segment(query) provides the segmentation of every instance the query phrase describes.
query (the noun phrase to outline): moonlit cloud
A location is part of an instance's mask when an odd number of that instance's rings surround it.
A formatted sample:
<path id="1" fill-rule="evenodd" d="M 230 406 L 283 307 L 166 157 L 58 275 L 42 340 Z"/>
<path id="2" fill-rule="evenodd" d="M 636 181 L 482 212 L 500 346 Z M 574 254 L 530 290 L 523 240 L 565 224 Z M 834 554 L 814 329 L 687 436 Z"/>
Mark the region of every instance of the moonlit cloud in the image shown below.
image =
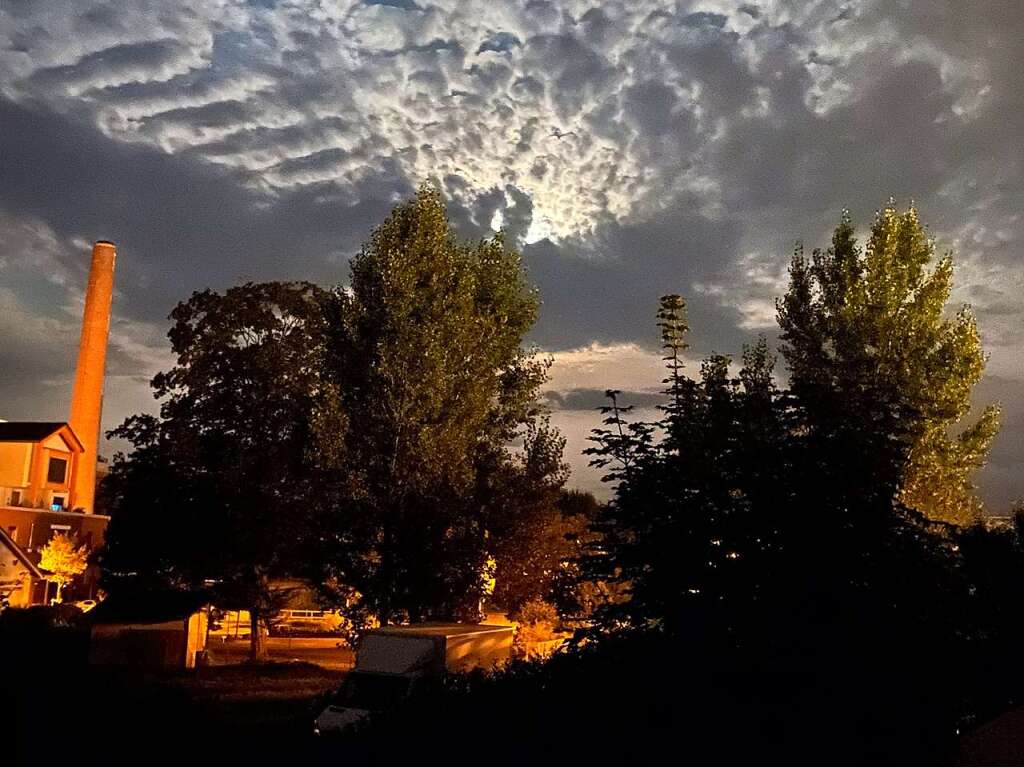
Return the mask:
<path id="1" fill-rule="evenodd" d="M 560 0 L 260 0 L 168 0 L 156 1 L 10 0 L 0 7 L 0 219 L 0 367 L 18 371 L 0 378 L 0 417 L 58 416 L 66 392 L 88 241 L 108 236 L 121 246 L 106 427 L 149 402 L 141 381 L 166 362 L 165 317 L 174 303 L 203 286 L 222 287 L 242 279 L 308 278 L 326 283 L 344 280 L 346 260 L 390 207 L 428 179 L 443 189 L 458 227 L 469 237 L 503 226 L 541 288 L 544 307 L 533 340 L 557 356 L 549 398 L 577 448 L 596 419 L 581 409 L 608 387 L 634 393 L 646 407 L 661 378 L 653 316 L 660 293 L 681 292 L 689 299 L 695 358 L 712 350 L 735 354 L 759 333 L 773 334 L 773 299 L 785 286 L 787 260 L 797 239 L 810 248 L 825 244 L 842 208 L 849 208 L 862 229 L 887 197 L 916 202 L 941 247 L 957 251 L 956 299 L 974 305 L 991 359 L 983 395 L 1005 400 L 1008 421 L 981 485 L 997 510 L 1024 491 L 1019 474 L 1024 403 L 1013 393 L 1024 381 L 1024 270 L 1020 252 L 1024 203 L 1024 91 L 1019 86 L 1024 10 L 1000 0 L 895 4 L 878 0 Z M 49 381 L 45 398 L 32 385 Z"/>

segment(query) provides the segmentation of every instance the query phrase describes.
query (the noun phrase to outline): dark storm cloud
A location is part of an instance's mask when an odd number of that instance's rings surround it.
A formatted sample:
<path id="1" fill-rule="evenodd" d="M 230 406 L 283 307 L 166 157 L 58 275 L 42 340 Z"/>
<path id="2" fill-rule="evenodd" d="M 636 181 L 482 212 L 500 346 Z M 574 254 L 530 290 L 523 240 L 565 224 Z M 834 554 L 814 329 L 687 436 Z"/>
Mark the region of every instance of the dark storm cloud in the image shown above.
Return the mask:
<path id="1" fill-rule="evenodd" d="M 547 403 L 552 409 L 568 411 L 597 411 L 610 403 L 605 389 L 573 389 L 566 391 L 554 391 L 546 392 L 544 396 Z M 623 407 L 646 408 L 653 408 L 665 404 L 667 398 L 662 394 L 654 392 L 634 391 L 620 391 L 616 398 Z"/>
<path id="2" fill-rule="evenodd" d="M 238 101 L 219 101 L 200 106 L 169 109 L 139 121 L 139 130 L 144 133 L 154 133 L 158 135 L 170 129 L 180 128 L 193 133 L 201 133 L 204 129 L 230 127 L 257 117 L 260 112 L 251 105 Z"/>
<path id="3" fill-rule="evenodd" d="M 981 478 L 986 497 L 995 509 L 1006 512 L 1015 501 L 1024 501 L 1024 491 L 1020 484 L 1021 460 L 1024 455 L 1024 387 L 1020 379 L 1000 376 L 987 376 L 974 391 L 974 400 L 980 404 L 999 403 L 1003 409 L 1002 430 L 993 445 L 985 472 Z"/>
<path id="4" fill-rule="evenodd" d="M 502 53 L 510 51 L 516 47 L 521 47 L 522 43 L 516 35 L 506 32 L 498 32 L 482 42 L 476 52 L 481 53 L 488 51 L 493 51 L 498 53 Z"/>
<path id="5" fill-rule="evenodd" d="M 367 184 L 358 200 L 332 187 L 306 188 L 273 198 L 242 188 L 231 175 L 198 160 L 171 156 L 144 146 L 126 146 L 106 138 L 94 129 L 0 99 L 0 155 L 3 165 L 0 206 L 10 213 L 43 219 L 63 237 L 116 238 L 121 252 L 119 284 L 134 299 L 123 307 L 129 315 L 152 320 L 168 313 L 172 305 L 195 289 L 207 286 L 222 287 L 236 280 L 306 278 L 340 282 L 345 269 L 329 257 L 352 252 L 397 199 L 412 193 L 406 181 L 385 173 Z"/>
<path id="6" fill-rule="evenodd" d="M 364 3 L 369 6 L 377 5 L 381 6 L 398 8 L 409 11 L 422 10 L 413 0 L 363 0 Z"/>
<path id="7" fill-rule="evenodd" d="M 340 117 L 333 116 L 314 121 L 280 128 L 261 127 L 235 132 L 222 138 L 202 144 L 201 156 L 212 158 L 255 151 L 269 147 L 273 147 L 279 150 L 290 150 L 317 143 L 330 141 L 333 137 L 344 135 L 350 132 L 352 124 Z"/>
<path id="8" fill-rule="evenodd" d="M 116 84 L 133 81 L 152 73 L 159 73 L 166 69 L 179 66 L 182 58 L 188 58 L 189 49 L 171 38 L 116 46 L 84 56 L 74 64 L 40 69 L 33 73 L 24 84 L 26 88 L 32 90 L 56 90 L 74 88 L 101 82 L 112 82 Z"/>
<path id="9" fill-rule="evenodd" d="M 616 74 L 614 68 L 600 53 L 586 46 L 574 35 L 539 35 L 529 39 L 525 45 L 524 54 L 527 66 L 547 75 L 550 85 L 550 92 L 560 116 L 566 117 L 579 111 L 586 100 L 602 90 Z"/>
<path id="10" fill-rule="evenodd" d="M 535 332 L 537 342 L 548 348 L 575 348 L 594 340 L 611 343 L 627 338 L 656 349 L 658 336 L 655 319 L 659 297 L 667 293 L 686 293 L 693 346 L 698 353 L 738 353 L 754 336 L 737 328 L 738 316 L 734 310 L 689 289 L 694 280 L 715 270 L 736 251 L 743 233 L 734 222 L 710 220 L 697 214 L 698 201 L 687 197 L 642 222 L 604 224 L 584 243 L 555 245 L 548 240 L 524 247 L 523 254 L 531 278 L 542 288 L 543 319 Z"/>
<path id="11" fill-rule="evenodd" d="M 704 12 L 698 12 L 686 15 L 681 19 L 681 23 L 685 26 L 697 28 L 707 26 L 718 29 L 722 29 L 725 25 L 728 17 L 721 14 Z"/>

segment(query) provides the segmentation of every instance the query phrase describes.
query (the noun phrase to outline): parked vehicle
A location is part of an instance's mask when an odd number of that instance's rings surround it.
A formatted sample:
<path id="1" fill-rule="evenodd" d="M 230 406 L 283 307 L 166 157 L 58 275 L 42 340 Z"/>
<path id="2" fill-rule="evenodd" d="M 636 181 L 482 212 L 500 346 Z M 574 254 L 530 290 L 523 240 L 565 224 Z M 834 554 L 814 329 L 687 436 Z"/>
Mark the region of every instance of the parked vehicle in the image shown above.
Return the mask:
<path id="1" fill-rule="evenodd" d="M 492 668 L 502 666 L 511 658 L 514 629 L 510 626 L 451 624 L 423 624 L 370 630 L 366 633 L 358 647 L 355 667 L 314 722 L 314 733 L 318 735 L 339 734 L 350 729 L 373 713 L 390 709 L 421 686 L 438 683 L 446 673 L 466 671 L 477 667 Z"/>

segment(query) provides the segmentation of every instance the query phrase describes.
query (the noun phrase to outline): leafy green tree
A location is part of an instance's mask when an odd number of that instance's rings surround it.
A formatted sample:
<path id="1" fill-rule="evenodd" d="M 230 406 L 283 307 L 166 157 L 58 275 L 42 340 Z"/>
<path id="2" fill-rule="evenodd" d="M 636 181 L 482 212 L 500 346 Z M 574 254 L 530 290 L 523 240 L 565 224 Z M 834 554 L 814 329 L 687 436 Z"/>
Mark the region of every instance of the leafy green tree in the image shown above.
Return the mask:
<path id="1" fill-rule="evenodd" d="M 170 338 L 177 365 L 153 378 L 154 395 L 161 400 L 160 416 L 133 416 L 110 434 L 131 444 L 132 453 L 116 457 L 103 489 L 113 519 L 101 561 L 110 590 L 159 586 L 195 589 L 212 580 L 221 602 L 249 610 L 252 621 L 252 659 L 263 656 L 260 628 L 281 600 L 273 581 L 298 571 L 311 494 L 321 472 L 316 457 L 307 450 L 318 430 L 322 412 L 335 394 L 324 376 L 327 293 L 310 283 L 250 283 L 219 293 L 203 291 L 175 307 Z"/>
<path id="2" fill-rule="evenodd" d="M 507 249 L 501 237 L 472 243 L 459 242 L 452 232 L 438 192 L 424 186 L 415 199 L 396 208 L 351 263 L 351 290 L 336 291 L 328 365 L 338 390 L 333 416 L 325 421 L 319 452 L 343 462 L 346 469 L 330 495 L 325 495 L 317 582 L 354 587 L 360 596 L 354 607 L 372 612 L 383 623 L 403 618 L 449 617 L 475 614 L 484 591 L 486 565 L 497 547 L 500 530 L 516 528 L 508 519 L 544 501 L 527 500 L 531 492 L 548 497 L 564 480 L 558 436 L 541 423 L 537 396 L 549 363 L 522 349 L 522 339 L 537 317 L 537 291 L 526 284 L 518 254 Z M 534 484 L 517 481 L 509 497 L 501 489 L 519 475 L 532 477 Z M 521 457 L 508 446 L 517 439 L 525 442 Z"/>
<path id="3" fill-rule="evenodd" d="M 493 528 L 496 587 L 492 598 L 514 619 L 518 619 L 525 604 L 541 601 L 562 606 L 573 605 L 573 611 L 577 612 L 581 597 L 577 592 L 575 563 L 590 537 L 588 530 L 600 506 L 589 492 L 559 490 L 548 477 L 541 477 L 552 492 L 540 493 L 527 487 L 520 490 L 510 487 L 514 494 L 504 494 L 505 503 L 518 506 L 514 513 L 503 513 Z M 533 481 L 528 471 L 513 478 L 516 483 Z M 560 479 L 560 474 L 548 475 Z M 561 461 L 560 449 L 557 460 Z"/>
<path id="4" fill-rule="evenodd" d="M 88 563 L 88 549 L 85 545 L 77 546 L 74 540 L 65 533 L 57 533 L 47 542 L 41 550 L 40 568 L 49 573 L 49 579 L 57 584 L 57 595 L 55 600 L 59 605 L 63 600 L 63 589 L 86 570 Z"/>
<path id="5" fill-rule="evenodd" d="M 982 465 L 999 425 L 999 408 L 988 406 L 974 423 L 952 433 L 969 412 L 971 389 L 982 375 L 985 362 L 974 317 L 966 305 L 951 317 L 945 311 L 952 285 L 952 256 L 935 259 L 935 248 L 913 208 L 900 212 L 891 203 L 877 215 L 865 248 L 858 247 L 849 215 L 844 213 L 827 250 L 815 250 L 809 260 L 799 248 L 791 263 L 789 291 L 777 304 L 784 345 L 781 350 L 789 368 L 792 389 L 819 429 L 843 426 L 854 431 L 879 402 L 887 403 L 911 446 L 900 486 L 901 501 L 936 521 L 967 524 L 976 518 L 981 507 L 971 484 L 971 474 Z"/>
<path id="6" fill-rule="evenodd" d="M 712 355 L 703 361 L 697 378 L 684 375 L 682 364 L 686 328 L 685 305 L 679 296 L 665 296 L 659 312 L 667 372 L 663 415 L 656 423 L 633 423 L 613 391 L 604 426 L 594 431 L 594 463 L 608 467 L 607 481 L 615 483 L 615 495 L 593 525 L 598 536 L 581 562 L 581 579 L 619 586 L 595 612 L 589 636 L 653 630 L 672 636 L 702 637 L 712 645 L 774 641 L 781 621 L 799 637 L 801 630 L 849 632 L 853 615 L 863 618 L 861 631 L 876 631 L 889 620 L 893 603 L 933 609 L 952 549 L 897 498 L 910 443 L 903 406 L 891 390 L 866 380 L 862 388 L 839 396 L 831 388 L 779 391 L 774 382 L 774 359 L 763 340 L 745 350 L 737 375 L 728 356 Z M 911 630 L 918 631 L 926 620 L 913 621 L 904 607 Z M 856 422 L 845 411 L 851 406 L 858 415 Z M 806 625 L 811 615 L 818 628 Z"/>

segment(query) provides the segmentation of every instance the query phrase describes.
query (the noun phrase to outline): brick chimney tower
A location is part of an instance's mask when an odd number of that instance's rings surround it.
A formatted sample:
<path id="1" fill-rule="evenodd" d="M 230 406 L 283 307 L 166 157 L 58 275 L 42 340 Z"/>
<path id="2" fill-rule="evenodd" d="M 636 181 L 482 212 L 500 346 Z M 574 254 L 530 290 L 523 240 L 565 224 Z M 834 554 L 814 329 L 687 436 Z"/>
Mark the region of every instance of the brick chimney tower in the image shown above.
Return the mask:
<path id="1" fill-rule="evenodd" d="M 87 514 L 93 513 L 105 370 L 111 309 L 116 249 L 113 243 L 101 240 L 94 244 L 85 304 L 69 424 L 84 447 L 84 451 L 78 458 L 74 478 L 73 494 L 69 505 L 71 509 L 80 508 Z"/>

